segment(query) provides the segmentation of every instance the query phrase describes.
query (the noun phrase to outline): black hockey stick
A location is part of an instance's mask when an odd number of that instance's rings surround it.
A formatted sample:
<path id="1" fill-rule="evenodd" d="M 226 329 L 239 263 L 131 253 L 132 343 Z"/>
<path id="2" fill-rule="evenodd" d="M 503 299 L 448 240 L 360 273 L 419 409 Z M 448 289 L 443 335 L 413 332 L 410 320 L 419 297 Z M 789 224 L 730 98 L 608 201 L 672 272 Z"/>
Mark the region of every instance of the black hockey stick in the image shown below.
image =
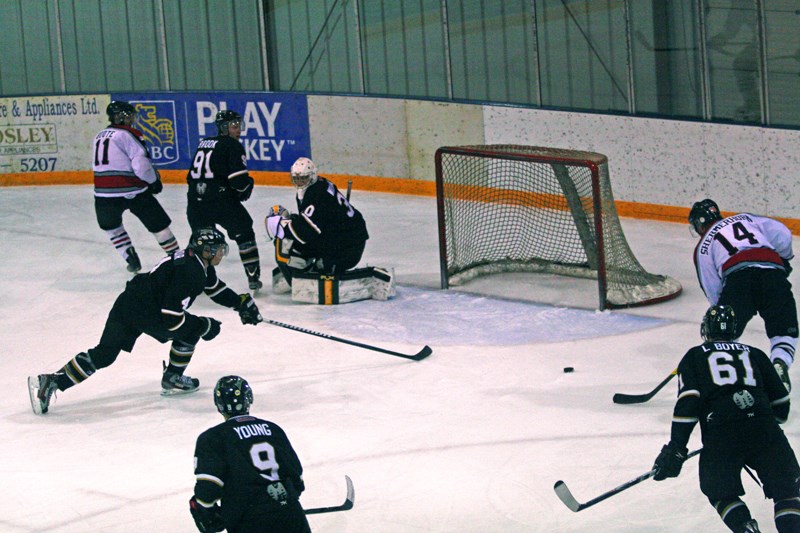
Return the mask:
<path id="1" fill-rule="evenodd" d="M 677 369 L 675 369 L 668 376 L 651 391 L 648 393 L 635 395 L 620 393 L 615 393 L 613 397 L 613 402 L 619 404 L 630 404 L 645 403 L 655 396 L 663 387 L 677 375 Z"/>
<path id="2" fill-rule="evenodd" d="M 578 512 L 596 504 L 629 488 L 655 475 L 656 471 L 655 468 L 648 472 L 629 481 L 584 503 L 580 503 L 576 500 L 567 486 L 564 482 L 560 480 L 555 483 L 554 490 L 559 499 L 573 512 Z M 686 459 L 693 457 L 701 452 L 702 448 L 691 452 L 687 455 Z"/>
<path id="3" fill-rule="evenodd" d="M 265 323 L 304 333 L 366 349 L 383 353 L 402 358 L 419 361 L 431 355 L 432 349 L 426 345 L 416 354 L 410 355 L 350 340 L 311 330 L 305 328 L 268 319 L 264 319 Z"/>
<path id="4" fill-rule="evenodd" d="M 335 506 L 306 509 L 304 511 L 305 515 L 327 513 L 332 512 L 345 511 L 353 508 L 354 502 L 354 488 L 351 479 L 345 475 L 347 487 L 347 494 L 345 502 L 341 505 Z"/>

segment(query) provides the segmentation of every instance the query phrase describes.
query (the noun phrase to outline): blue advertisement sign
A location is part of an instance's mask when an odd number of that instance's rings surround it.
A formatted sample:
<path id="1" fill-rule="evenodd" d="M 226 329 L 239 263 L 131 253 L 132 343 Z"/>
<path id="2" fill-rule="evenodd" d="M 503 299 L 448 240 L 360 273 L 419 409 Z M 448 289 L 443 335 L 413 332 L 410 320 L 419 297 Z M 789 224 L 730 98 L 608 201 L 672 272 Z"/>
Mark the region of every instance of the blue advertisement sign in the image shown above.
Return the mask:
<path id="1" fill-rule="evenodd" d="M 305 95 L 262 93 L 116 93 L 111 95 L 112 100 L 129 101 L 138 111 L 133 127 L 142 131 L 155 166 L 166 169 L 188 169 L 200 139 L 217 135 L 214 117 L 218 111 L 226 109 L 235 111 L 242 115 L 242 134 L 240 140 L 246 151 L 248 170 L 288 171 L 295 160 L 300 156 L 311 157 L 307 99 Z"/>

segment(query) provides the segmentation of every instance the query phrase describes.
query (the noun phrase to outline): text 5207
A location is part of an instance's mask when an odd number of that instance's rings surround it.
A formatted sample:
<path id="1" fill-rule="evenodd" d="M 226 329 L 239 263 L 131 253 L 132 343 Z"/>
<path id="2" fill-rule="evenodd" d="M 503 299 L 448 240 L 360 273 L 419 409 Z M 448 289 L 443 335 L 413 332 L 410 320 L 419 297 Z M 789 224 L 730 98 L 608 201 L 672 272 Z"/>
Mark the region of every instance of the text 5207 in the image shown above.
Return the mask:
<path id="1" fill-rule="evenodd" d="M 53 157 L 49 158 L 39 157 L 41 158 L 26 158 L 20 159 L 20 167 L 22 172 L 33 172 L 54 171 L 55 169 L 57 158 Z"/>

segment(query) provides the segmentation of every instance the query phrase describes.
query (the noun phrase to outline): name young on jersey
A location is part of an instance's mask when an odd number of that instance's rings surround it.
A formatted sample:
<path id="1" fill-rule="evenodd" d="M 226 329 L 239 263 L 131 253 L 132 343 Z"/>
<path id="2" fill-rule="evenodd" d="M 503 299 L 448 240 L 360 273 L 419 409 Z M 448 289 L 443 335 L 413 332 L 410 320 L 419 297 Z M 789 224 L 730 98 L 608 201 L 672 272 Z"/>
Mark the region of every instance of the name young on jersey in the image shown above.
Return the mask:
<path id="1" fill-rule="evenodd" d="M 243 440 L 259 436 L 271 436 L 272 432 L 268 424 L 264 423 L 258 424 L 250 424 L 239 426 L 234 426 L 233 428 L 240 440 Z"/>

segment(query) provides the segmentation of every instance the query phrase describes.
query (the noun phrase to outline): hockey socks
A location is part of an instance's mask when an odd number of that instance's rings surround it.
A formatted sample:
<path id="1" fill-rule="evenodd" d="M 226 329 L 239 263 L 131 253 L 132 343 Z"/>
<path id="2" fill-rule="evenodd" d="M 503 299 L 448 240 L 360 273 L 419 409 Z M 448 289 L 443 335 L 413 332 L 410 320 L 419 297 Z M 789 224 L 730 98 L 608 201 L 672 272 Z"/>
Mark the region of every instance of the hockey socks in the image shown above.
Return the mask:
<path id="1" fill-rule="evenodd" d="M 121 226 L 111 230 L 106 230 L 109 239 L 122 258 L 127 261 L 128 255 L 128 250 L 133 248 L 130 237 L 122 224 Z"/>
<path id="2" fill-rule="evenodd" d="M 180 247 L 174 235 L 171 231 L 169 227 L 168 227 L 160 231 L 153 233 L 160 247 L 168 254 L 177 251 Z"/>

